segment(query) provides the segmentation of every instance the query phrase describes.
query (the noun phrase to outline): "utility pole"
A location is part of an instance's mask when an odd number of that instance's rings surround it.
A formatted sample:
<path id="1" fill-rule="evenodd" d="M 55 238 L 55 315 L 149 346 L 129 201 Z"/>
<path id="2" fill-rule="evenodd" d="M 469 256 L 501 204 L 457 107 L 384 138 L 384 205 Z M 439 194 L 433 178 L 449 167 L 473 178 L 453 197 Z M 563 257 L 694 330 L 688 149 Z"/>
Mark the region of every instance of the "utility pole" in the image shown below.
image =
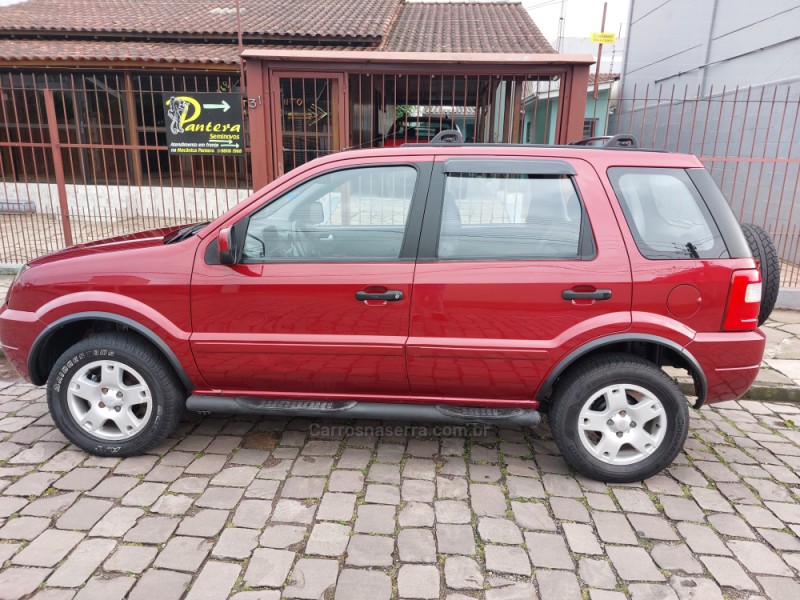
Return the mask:
<path id="1" fill-rule="evenodd" d="M 602 53 L 603 45 L 604 44 L 600 43 L 598 49 L 598 55 L 595 75 L 594 84 L 593 96 L 594 100 L 598 100 L 598 85 Z M 603 33 L 605 28 L 606 17 L 607 9 L 607 2 L 604 3 L 600 32 Z"/>
<path id="2" fill-rule="evenodd" d="M 237 27 L 238 47 L 240 62 L 240 89 L 243 95 L 245 93 L 245 89 L 244 75 L 245 71 L 244 64 L 244 60 L 241 56 L 244 49 L 243 44 L 243 37 L 241 23 L 241 0 L 236 0 L 236 19 Z"/>
<path id="3" fill-rule="evenodd" d="M 566 0 L 561 0 L 560 14 L 559 21 L 558 33 L 556 43 L 556 50 L 561 54 L 563 47 L 563 39 L 565 31 L 566 4 Z"/>

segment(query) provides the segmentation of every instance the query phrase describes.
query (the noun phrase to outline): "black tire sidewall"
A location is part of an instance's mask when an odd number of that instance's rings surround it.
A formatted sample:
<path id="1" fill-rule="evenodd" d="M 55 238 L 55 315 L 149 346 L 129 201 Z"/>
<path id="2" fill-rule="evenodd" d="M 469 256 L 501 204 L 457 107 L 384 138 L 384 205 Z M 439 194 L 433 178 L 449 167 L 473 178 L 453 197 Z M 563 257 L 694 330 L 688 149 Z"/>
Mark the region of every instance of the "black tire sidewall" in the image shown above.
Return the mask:
<path id="1" fill-rule="evenodd" d="M 550 412 L 551 430 L 562 454 L 576 470 L 589 477 L 611 483 L 628 483 L 645 479 L 660 472 L 670 464 L 681 450 L 688 434 L 688 403 L 674 382 L 659 369 L 643 360 L 634 362 L 627 358 L 628 365 L 604 366 L 579 372 L 561 391 Z M 639 386 L 651 392 L 663 404 L 667 420 L 667 430 L 665 438 L 654 453 L 638 463 L 618 466 L 608 465 L 595 457 L 582 445 L 578 428 L 579 415 L 582 407 L 589 398 L 601 389 L 616 384 L 627 384 Z"/>
<path id="2" fill-rule="evenodd" d="M 171 391 L 163 381 L 151 371 L 152 365 L 148 365 L 142 358 L 127 350 L 113 340 L 103 343 L 108 338 L 92 343 L 89 339 L 74 345 L 56 361 L 47 383 L 47 397 L 49 409 L 54 420 L 64 435 L 73 443 L 90 453 L 103 456 L 130 456 L 142 453 L 162 440 L 169 432 L 167 399 Z M 114 360 L 135 369 L 143 378 L 150 389 L 152 402 L 152 415 L 142 431 L 130 438 L 123 440 L 101 440 L 83 431 L 75 421 L 70 412 L 67 404 L 68 388 L 70 382 L 79 369 L 88 364 L 100 360 Z"/>

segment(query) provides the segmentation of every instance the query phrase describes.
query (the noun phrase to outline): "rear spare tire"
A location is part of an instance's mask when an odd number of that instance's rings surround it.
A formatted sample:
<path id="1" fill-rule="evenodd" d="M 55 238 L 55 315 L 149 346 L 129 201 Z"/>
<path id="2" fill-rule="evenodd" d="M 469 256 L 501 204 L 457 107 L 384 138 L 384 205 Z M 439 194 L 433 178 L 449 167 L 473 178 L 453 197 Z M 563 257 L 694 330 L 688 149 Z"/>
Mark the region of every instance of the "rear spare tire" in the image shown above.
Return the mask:
<path id="1" fill-rule="evenodd" d="M 754 258 L 759 262 L 762 281 L 762 296 L 758 321 L 759 326 L 763 324 L 769 317 L 775 306 L 780 286 L 780 264 L 777 249 L 770 236 L 763 228 L 753 224 L 742 224 L 741 227 L 746 238 Z"/>

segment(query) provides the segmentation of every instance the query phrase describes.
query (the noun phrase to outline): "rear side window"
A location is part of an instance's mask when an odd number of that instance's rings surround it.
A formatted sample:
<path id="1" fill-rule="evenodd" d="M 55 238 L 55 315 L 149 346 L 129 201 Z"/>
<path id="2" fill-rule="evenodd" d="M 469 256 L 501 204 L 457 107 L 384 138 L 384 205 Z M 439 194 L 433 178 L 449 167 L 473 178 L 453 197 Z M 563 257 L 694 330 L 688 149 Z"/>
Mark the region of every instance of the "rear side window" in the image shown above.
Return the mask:
<path id="1" fill-rule="evenodd" d="M 447 173 L 438 252 L 439 259 L 580 259 L 582 254 L 582 231 L 585 225 L 584 212 L 572 179 L 567 176 L 548 176 L 514 173 Z"/>
<path id="2" fill-rule="evenodd" d="M 624 168 L 609 168 L 609 177 L 639 251 L 647 259 L 713 259 L 729 257 L 727 248 L 705 202 L 684 169 Z"/>

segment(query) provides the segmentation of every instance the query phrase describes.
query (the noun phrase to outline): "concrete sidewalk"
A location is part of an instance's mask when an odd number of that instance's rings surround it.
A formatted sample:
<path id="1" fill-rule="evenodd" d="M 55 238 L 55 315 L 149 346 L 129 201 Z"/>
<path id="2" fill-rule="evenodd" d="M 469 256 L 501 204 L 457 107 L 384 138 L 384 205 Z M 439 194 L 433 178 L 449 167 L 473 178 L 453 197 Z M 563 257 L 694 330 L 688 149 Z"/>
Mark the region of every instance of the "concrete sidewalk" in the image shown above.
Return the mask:
<path id="1" fill-rule="evenodd" d="M 761 329 L 767 334 L 767 345 L 761 371 L 756 381 L 746 395 L 747 398 L 759 400 L 800 402 L 800 311 L 784 310 L 775 310 L 768 321 Z M 685 376 L 685 371 L 670 372 L 679 382 L 686 393 L 691 393 L 692 389 L 691 379 Z M 0 301 L 3 300 L 13 277 L 0 275 Z"/>

